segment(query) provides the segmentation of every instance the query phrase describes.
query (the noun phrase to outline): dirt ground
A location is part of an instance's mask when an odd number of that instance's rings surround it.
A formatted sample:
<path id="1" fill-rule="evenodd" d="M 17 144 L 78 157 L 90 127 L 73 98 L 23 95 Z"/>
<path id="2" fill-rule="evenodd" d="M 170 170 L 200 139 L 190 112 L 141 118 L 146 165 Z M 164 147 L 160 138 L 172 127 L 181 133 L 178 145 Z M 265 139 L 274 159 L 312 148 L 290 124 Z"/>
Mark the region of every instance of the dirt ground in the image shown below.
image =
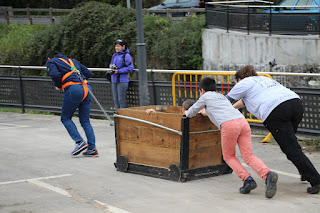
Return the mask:
<path id="1" fill-rule="evenodd" d="M 312 153 L 316 152 L 320 153 L 320 138 L 314 138 L 309 137 L 297 136 L 298 140 L 299 143 L 305 153 Z M 252 130 L 252 135 L 261 135 L 266 136 L 267 132 L 263 131 L 258 131 L 254 130 L 253 132 Z M 274 145 L 278 145 L 274 138 L 273 138 L 267 143 Z"/>
<path id="2" fill-rule="evenodd" d="M 309 153 L 316 152 L 320 152 L 320 140 L 318 139 L 304 138 L 304 137 L 302 138 L 298 137 L 298 141 L 305 153 L 306 152 L 311 152 Z"/>

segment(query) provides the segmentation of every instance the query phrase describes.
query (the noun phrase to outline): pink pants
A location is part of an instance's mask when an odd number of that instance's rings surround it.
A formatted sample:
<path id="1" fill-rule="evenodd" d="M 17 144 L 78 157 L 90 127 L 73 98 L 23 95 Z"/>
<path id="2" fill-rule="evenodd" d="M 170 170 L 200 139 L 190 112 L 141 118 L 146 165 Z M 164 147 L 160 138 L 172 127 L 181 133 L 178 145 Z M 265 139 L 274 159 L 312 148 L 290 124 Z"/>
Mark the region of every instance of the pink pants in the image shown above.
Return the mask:
<path id="1" fill-rule="evenodd" d="M 221 125 L 221 141 L 223 157 L 225 161 L 233 170 L 239 177 L 243 182 L 250 176 L 251 176 L 249 172 L 244 168 L 235 155 L 236 151 L 236 145 L 238 142 L 239 149 L 242 157 L 245 163 L 253 169 L 262 179 L 266 179 L 267 174 L 270 170 L 262 161 L 253 154 L 251 144 L 251 130 L 249 125 L 245 118 L 232 120 L 225 122 Z"/>

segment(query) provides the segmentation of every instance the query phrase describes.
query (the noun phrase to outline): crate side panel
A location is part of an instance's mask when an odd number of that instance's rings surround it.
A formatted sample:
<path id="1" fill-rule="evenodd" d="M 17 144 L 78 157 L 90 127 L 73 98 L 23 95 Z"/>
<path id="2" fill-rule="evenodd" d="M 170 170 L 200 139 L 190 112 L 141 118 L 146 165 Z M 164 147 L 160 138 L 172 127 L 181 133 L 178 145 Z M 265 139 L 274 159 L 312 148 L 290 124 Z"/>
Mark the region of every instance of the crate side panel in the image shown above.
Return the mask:
<path id="1" fill-rule="evenodd" d="M 150 105 L 148 106 L 133 107 L 126 109 L 121 109 L 122 110 L 132 110 L 143 111 L 143 112 L 148 109 L 153 109 L 157 111 L 157 112 L 172 113 L 177 114 L 181 114 L 182 117 L 182 107 L 180 106 L 164 105 Z M 167 109 L 157 109 L 158 107 L 165 108 Z M 119 110 L 120 112 L 120 108 Z"/>
<path id="2" fill-rule="evenodd" d="M 145 110 L 136 110 L 129 109 L 125 110 L 119 110 L 118 113 L 120 115 L 136 118 L 154 123 L 176 130 L 180 130 L 181 128 L 181 118 L 184 116 L 181 114 L 177 114 L 160 112 L 156 112 L 152 113 L 149 115 L 145 113 Z M 137 125 L 141 125 L 148 126 L 152 127 L 152 125 L 143 123 L 144 122 L 138 122 L 141 123 Z"/>
<path id="3" fill-rule="evenodd" d="M 222 159 L 221 138 L 221 134 L 217 127 L 210 121 L 208 117 L 203 116 L 199 114 L 194 117 L 190 119 L 190 133 L 195 132 L 211 130 L 215 130 L 217 131 L 206 133 L 190 134 L 189 139 L 189 168 L 195 168 L 215 165 L 223 163 Z"/>
<path id="4" fill-rule="evenodd" d="M 180 135 L 162 128 L 157 127 L 137 121 L 130 120 L 122 118 L 117 118 L 118 130 L 117 129 L 118 144 L 119 154 L 128 157 L 128 162 L 133 163 L 146 165 L 158 167 L 167 168 L 172 164 L 179 164 L 180 160 Z"/>
<path id="5" fill-rule="evenodd" d="M 191 118 L 190 117 L 189 126 L 189 132 L 205 131 L 208 130 L 218 130 L 218 129 L 210 120 L 207 116 L 202 116 L 201 114 L 197 114 L 197 115 Z"/>
<path id="6" fill-rule="evenodd" d="M 145 144 L 141 143 L 142 144 L 135 144 L 126 142 L 122 142 L 120 145 L 120 151 L 121 155 L 123 155 L 127 157 L 129 163 L 133 163 L 151 166 L 155 167 L 168 168 L 171 164 L 175 164 L 179 165 L 180 159 L 180 151 L 175 149 L 166 148 L 149 146 Z"/>

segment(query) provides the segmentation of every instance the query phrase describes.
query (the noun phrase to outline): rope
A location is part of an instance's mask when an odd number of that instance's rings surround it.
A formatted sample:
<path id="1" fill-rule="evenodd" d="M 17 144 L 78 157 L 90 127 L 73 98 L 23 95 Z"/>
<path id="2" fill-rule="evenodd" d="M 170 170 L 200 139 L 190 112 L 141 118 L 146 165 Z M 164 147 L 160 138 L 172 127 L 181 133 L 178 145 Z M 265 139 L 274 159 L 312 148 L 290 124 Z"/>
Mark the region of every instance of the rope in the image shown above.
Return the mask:
<path id="1" fill-rule="evenodd" d="M 165 129 L 180 135 L 181 137 L 182 133 L 183 132 L 167 127 L 151 122 L 140 119 L 127 116 L 120 115 L 116 114 L 114 114 L 114 118 L 115 117 L 123 118 L 136 121 L 148 124 L 161 128 Z M 206 130 L 206 131 L 190 132 L 188 133 L 191 134 L 207 133 L 209 132 L 220 131 L 218 130 Z"/>
<path id="2" fill-rule="evenodd" d="M 110 126 L 114 126 L 114 124 L 112 120 L 108 114 L 106 112 L 98 100 L 90 89 L 88 87 L 88 92 L 90 93 L 92 97 L 103 113 L 107 118 L 110 122 Z M 82 83 L 84 82 L 84 81 L 79 70 L 75 70 L 75 72 Z M 86 83 L 85 86 L 87 86 Z"/>

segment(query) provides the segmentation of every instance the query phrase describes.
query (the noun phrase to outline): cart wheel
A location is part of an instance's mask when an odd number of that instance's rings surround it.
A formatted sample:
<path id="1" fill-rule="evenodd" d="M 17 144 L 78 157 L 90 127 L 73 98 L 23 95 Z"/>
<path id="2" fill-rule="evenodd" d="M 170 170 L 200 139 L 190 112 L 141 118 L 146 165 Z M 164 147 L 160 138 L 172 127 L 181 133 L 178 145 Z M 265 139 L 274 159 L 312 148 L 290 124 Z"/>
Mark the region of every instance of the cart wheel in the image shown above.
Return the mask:
<path id="1" fill-rule="evenodd" d="M 116 163 L 116 167 L 118 171 L 122 172 L 126 172 L 128 168 L 128 161 L 126 157 L 122 155 L 121 155 L 119 156 L 118 157 Z"/>
<path id="2" fill-rule="evenodd" d="M 180 181 L 181 179 L 181 171 L 179 167 L 177 165 L 173 164 L 169 166 L 169 174 L 170 180 L 176 181 Z"/>

